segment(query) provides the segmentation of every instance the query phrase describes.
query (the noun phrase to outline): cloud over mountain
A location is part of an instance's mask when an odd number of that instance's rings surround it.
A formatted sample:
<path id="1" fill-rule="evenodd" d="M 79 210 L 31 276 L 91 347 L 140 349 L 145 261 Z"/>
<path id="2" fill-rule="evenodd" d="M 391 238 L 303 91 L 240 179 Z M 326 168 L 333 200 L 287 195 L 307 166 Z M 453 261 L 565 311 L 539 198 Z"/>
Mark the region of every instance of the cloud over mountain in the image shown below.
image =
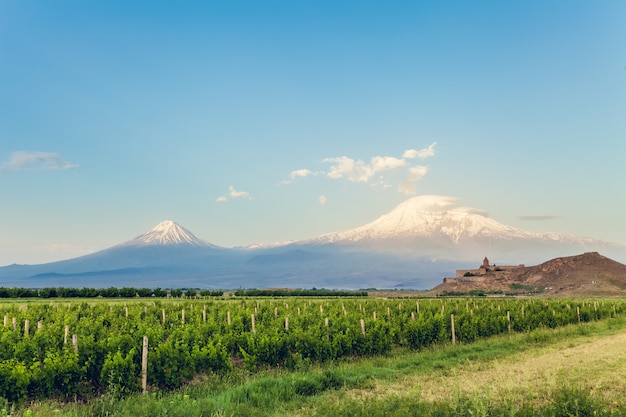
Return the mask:
<path id="1" fill-rule="evenodd" d="M 384 190 L 390 188 L 398 173 L 405 178 L 398 184 L 396 180 L 398 192 L 407 195 L 411 195 L 417 192 L 417 183 L 428 173 L 428 166 L 412 165 L 409 160 L 414 159 L 425 159 L 434 156 L 436 141 L 428 146 L 419 150 L 409 149 L 403 152 L 402 157 L 388 156 L 374 156 L 367 162 L 362 159 L 356 159 L 345 155 L 341 156 L 324 158 L 321 162 L 328 165 L 326 169 L 319 171 L 313 171 L 307 168 L 303 168 L 291 171 L 288 180 L 283 181 L 283 185 L 292 183 L 298 178 L 322 175 L 329 179 L 336 180 L 342 179 L 354 183 L 366 183 L 376 190 Z"/>

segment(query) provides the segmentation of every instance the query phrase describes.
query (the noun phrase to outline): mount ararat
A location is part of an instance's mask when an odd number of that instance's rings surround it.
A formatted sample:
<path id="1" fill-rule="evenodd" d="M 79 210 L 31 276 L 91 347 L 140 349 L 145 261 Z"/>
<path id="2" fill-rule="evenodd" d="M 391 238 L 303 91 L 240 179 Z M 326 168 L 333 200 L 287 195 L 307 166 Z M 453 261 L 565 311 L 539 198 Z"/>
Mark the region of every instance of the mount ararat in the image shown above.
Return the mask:
<path id="1" fill-rule="evenodd" d="M 0 268 L 0 286 L 45 287 L 141 287 L 234 289 L 239 288 L 288 287 L 295 288 L 401 288 L 426 289 L 438 284 L 442 277 L 454 275 L 455 269 L 477 266 L 484 256 L 500 264 L 532 264 L 556 257 L 595 251 L 622 261 L 626 260 L 626 247 L 618 244 L 574 235 L 530 232 L 504 225 L 492 219 L 480 210 L 458 206 L 454 198 L 439 196 L 418 196 L 403 202 L 390 212 L 363 226 L 302 241 L 278 245 L 256 245 L 245 248 L 226 248 L 217 246 L 197 237 L 190 231 L 172 221 L 164 221 L 149 231 L 129 241 L 95 253 L 67 260 L 37 265 L 11 265 Z"/>

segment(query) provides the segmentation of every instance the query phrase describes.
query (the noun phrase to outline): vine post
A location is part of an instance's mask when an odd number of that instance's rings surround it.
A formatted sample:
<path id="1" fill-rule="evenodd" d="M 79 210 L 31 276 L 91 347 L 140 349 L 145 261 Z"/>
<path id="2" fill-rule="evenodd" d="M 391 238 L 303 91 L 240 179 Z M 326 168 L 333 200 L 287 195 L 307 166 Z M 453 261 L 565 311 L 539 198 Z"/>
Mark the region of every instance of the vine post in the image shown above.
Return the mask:
<path id="1" fill-rule="evenodd" d="M 511 320 L 510 311 L 507 311 L 508 330 L 508 333 L 511 333 Z"/>
<path id="2" fill-rule="evenodd" d="M 452 344 L 454 345 L 456 344 L 455 325 L 454 318 L 454 314 L 451 314 L 451 322 Z"/>
<path id="3" fill-rule="evenodd" d="M 148 351 L 148 337 L 143 335 L 142 358 L 141 366 L 142 384 L 142 391 L 145 395 L 147 391 L 147 373 Z"/>

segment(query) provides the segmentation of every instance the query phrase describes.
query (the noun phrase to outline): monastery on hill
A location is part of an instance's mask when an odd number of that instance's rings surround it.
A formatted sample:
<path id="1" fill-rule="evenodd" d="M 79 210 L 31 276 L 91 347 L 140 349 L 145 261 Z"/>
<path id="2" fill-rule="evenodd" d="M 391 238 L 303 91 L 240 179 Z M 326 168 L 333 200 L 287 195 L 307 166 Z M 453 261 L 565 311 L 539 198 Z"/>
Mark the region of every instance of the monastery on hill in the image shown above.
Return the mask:
<path id="1" fill-rule="evenodd" d="M 455 278 L 444 278 L 444 282 L 453 282 L 459 280 L 468 279 L 472 280 L 472 277 L 481 277 L 487 275 L 495 275 L 499 272 L 508 271 L 513 271 L 525 268 L 524 263 L 516 266 L 498 266 L 490 264 L 488 259 L 489 258 L 485 257 L 482 264 L 478 269 L 468 269 L 456 270 Z"/>

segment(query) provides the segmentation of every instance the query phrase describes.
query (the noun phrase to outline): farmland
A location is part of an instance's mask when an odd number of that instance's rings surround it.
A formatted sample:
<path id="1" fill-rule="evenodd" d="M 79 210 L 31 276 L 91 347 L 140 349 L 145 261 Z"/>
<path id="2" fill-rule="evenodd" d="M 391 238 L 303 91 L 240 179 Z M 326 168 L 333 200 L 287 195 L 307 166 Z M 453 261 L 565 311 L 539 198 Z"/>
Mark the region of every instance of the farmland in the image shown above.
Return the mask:
<path id="1" fill-rule="evenodd" d="M 525 363 L 521 348 L 568 342 L 574 348 L 579 337 L 596 333 L 618 335 L 604 341 L 619 343 L 626 303 L 620 300 L 490 299 L 420 299 L 277 297 L 273 298 L 239 297 L 223 299 L 164 299 L 11 301 L 0 304 L 0 394 L 7 409 L 34 411 L 51 401 L 71 408 L 83 402 L 92 415 L 100 415 L 92 409 L 114 399 L 116 405 L 143 396 L 142 404 L 171 396 L 170 403 L 182 392 L 202 392 L 193 401 L 204 399 L 202 415 L 217 415 L 230 409 L 219 396 L 254 398 L 250 391 L 268 384 L 262 391 L 271 392 L 275 383 L 281 386 L 275 396 L 295 403 L 321 394 L 331 401 L 342 392 L 341 404 L 353 404 L 352 411 L 368 401 L 375 410 L 395 403 L 399 410 L 410 405 L 402 387 L 417 385 L 415 381 L 451 377 L 436 373 L 447 368 L 473 381 L 476 388 L 487 373 L 483 366 L 495 358 L 521 354 L 518 362 Z M 420 401 L 436 402 L 445 397 L 441 389 L 455 384 L 446 381 L 420 392 Z M 439 364 L 427 376 L 414 374 L 426 371 L 426 360 Z M 457 398 L 472 398 L 473 393 L 457 389 Z M 493 352 L 489 344 L 500 343 L 505 347 Z M 366 399 L 360 397 L 363 387 L 369 393 Z M 182 394 L 182 402 L 197 394 L 187 394 Z M 244 413 L 235 406 L 230 414 Z M 555 389 L 547 383 L 543 391 Z M 526 384 L 533 378 L 530 370 Z M 506 391 L 506 383 L 497 385 Z M 519 373 L 530 367 L 521 366 Z M 576 357 L 585 353 L 571 353 Z"/>

